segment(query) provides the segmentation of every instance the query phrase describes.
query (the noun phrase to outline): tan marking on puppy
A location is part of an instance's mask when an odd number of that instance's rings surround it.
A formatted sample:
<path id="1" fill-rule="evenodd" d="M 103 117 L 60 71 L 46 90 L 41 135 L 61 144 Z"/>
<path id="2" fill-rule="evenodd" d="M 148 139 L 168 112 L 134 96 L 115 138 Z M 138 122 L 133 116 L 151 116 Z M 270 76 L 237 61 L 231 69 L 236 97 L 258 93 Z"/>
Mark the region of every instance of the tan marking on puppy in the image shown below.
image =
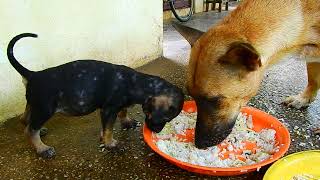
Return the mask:
<path id="1" fill-rule="evenodd" d="M 157 96 L 152 99 L 152 105 L 156 108 L 154 109 L 159 109 L 161 107 L 165 109 L 166 110 L 168 110 L 170 106 L 171 106 L 173 101 L 172 98 L 173 97 L 164 96 L 166 95 L 160 95 L 162 96 Z"/>
<path id="2" fill-rule="evenodd" d="M 120 119 L 121 124 L 121 128 L 124 129 L 129 129 L 134 128 L 139 125 L 140 125 L 140 123 L 129 117 L 127 112 L 127 108 L 123 108 L 117 115 L 118 119 Z"/>
<path id="3" fill-rule="evenodd" d="M 105 146 L 106 147 L 111 148 L 116 146 L 117 142 L 114 138 L 113 140 L 113 128 L 105 128 L 107 129 L 103 130 L 102 137 L 102 142 Z"/>
<path id="4" fill-rule="evenodd" d="M 25 126 L 27 126 L 31 113 L 31 106 L 28 104 L 27 104 L 24 112 L 20 117 L 20 122 Z"/>
<path id="5" fill-rule="evenodd" d="M 36 150 L 38 154 L 39 154 L 45 151 L 50 148 L 49 146 L 45 145 L 42 141 L 40 137 L 40 130 L 30 132 L 28 127 L 26 127 L 25 132 L 26 135 L 29 141 Z"/>
<path id="6" fill-rule="evenodd" d="M 130 119 L 127 115 L 127 109 L 125 108 L 121 110 L 117 115 L 118 118 L 122 121 L 130 121 Z"/>

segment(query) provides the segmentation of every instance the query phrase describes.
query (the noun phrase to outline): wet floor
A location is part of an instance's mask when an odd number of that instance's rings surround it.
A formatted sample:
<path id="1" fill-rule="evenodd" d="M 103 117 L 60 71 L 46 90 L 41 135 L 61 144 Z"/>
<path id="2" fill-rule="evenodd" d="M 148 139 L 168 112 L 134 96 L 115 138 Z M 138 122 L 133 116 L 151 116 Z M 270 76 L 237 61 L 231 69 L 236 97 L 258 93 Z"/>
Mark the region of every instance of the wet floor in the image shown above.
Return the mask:
<path id="1" fill-rule="evenodd" d="M 141 127 L 131 130 L 121 130 L 118 121 L 115 128 L 115 138 L 124 143 L 117 150 L 100 152 L 99 141 L 100 120 L 97 112 L 83 117 L 65 117 L 61 115 L 54 116 L 46 125 L 49 129 L 49 134 L 42 139 L 47 144 L 55 147 L 58 156 L 51 160 L 45 160 L 38 158 L 27 142 L 23 134 L 23 128 L 17 118 L 10 119 L 0 126 L 0 179 L 261 179 L 266 169 L 262 167 L 260 171 L 237 177 L 210 177 L 187 172 L 172 165 L 153 152 L 143 141 Z M 287 96 L 300 92 L 306 86 L 306 72 L 304 63 L 296 57 L 288 57 L 278 64 L 269 69 L 265 76 L 258 95 L 253 98 L 249 104 L 265 111 L 280 119 L 290 130 L 292 141 L 289 151 L 291 153 L 303 150 L 320 149 L 320 137 L 312 133 L 311 129 L 320 125 L 320 97 L 305 110 L 297 110 L 285 107 L 280 102 Z M 178 33 L 174 31 L 170 23 L 165 23 L 164 30 L 164 58 L 160 58 L 138 69 L 143 72 L 161 76 L 183 88 L 185 81 L 185 67 L 190 49 L 187 43 Z M 210 12 L 194 16 L 192 21 L 186 24 L 204 31 L 224 16 L 227 12 L 219 13 Z M 130 108 L 130 116 L 143 123 L 143 117 L 140 106 Z"/>

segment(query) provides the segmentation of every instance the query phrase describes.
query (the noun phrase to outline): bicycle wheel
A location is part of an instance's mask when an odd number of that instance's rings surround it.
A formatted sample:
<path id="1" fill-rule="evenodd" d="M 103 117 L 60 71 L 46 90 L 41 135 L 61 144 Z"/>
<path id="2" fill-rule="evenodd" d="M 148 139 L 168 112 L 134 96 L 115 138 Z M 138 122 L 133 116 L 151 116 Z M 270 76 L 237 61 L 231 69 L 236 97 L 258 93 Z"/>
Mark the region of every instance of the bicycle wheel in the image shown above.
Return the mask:
<path id="1" fill-rule="evenodd" d="M 191 17 L 193 12 L 193 1 L 195 0 L 189 0 L 190 8 L 189 13 L 188 11 L 187 15 L 180 15 L 177 11 L 175 7 L 175 0 L 169 0 L 169 4 L 172 12 L 177 19 L 181 22 L 185 22 L 189 20 L 190 20 Z"/>

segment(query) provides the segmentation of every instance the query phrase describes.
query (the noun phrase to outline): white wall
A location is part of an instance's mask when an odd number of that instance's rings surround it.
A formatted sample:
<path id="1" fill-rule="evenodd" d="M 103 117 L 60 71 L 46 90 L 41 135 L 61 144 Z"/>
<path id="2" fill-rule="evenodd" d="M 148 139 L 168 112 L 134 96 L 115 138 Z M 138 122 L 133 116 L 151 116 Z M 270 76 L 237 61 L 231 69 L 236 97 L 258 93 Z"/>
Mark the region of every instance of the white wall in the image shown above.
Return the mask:
<path id="1" fill-rule="evenodd" d="M 127 65 L 131 67 L 137 67 L 146 63 L 149 61 L 162 55 L 162 44 L 163 34 L 162 29 L 163 25 L 162 0 L 97 0 L 93 1 L 77 0 L 1 0 L 0 3 L 0 115 L 0 122 L 4 120 L 22 113 L 24 109 L 25 101 L 24 95 L 25 91 L 20 75 L 11 67 L 6 57 L 6 51 L 7 45 L 11 38 L 20 33 L 29 32 L 35 33 L 39 35 L 38 39 L 26 38 L 17 43 L 15 50 L 16 58 L 26 67 L 31 70 L 40 70 L 78 59 L 96 59 L 103 60 L 114 63 Z"/>

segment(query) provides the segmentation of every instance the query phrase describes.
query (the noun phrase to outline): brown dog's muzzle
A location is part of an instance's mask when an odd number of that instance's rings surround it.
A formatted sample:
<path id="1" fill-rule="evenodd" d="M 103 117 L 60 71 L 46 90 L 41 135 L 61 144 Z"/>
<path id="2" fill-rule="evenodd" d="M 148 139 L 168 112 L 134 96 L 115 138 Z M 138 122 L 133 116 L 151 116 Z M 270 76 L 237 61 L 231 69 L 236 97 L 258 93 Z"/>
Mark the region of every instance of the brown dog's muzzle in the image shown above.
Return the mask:
<path id="1" fill-rule="evenodd" d="M 230 115 L 221 112 L 222 110 L 220 106 L 222 101 L 223 101 L 223 97 L 216 97 L 209 100 L 203 99 L 198 99 L 196 100 L 198 112 L 195 133 L 195 144 L 197 148 L 204 148 L 216 145 L 222 142 L 231 132 L 236 120 L 237 116 Z"/>

